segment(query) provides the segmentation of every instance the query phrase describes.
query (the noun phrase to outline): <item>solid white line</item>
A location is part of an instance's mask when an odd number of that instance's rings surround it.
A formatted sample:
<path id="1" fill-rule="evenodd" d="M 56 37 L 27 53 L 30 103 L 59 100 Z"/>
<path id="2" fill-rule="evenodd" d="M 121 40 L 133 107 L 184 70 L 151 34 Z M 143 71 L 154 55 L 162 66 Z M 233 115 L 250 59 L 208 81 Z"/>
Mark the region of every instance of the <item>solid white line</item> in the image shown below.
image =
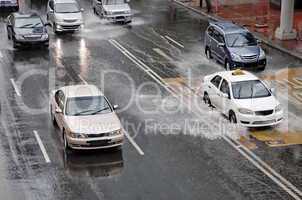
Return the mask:
<path id="1" fill-rule="evenodd" d="M 170 37 L 166 35 L 165 38 L 166 38 L 175 44 L 182 48 L 185 48 L 184 45 L 181 44 Z"/>
<path id="2" fill-rule="evenodd" d="M 10 80 L 13 86 L 15 91 L 18 96 L 21 96 L 21 94 L 18 88 L 16 83 L 15 83 L 14 79 L 11 78 Z"/>
<path id="3" fill-rule="evenodd" d="M 297 200 L 301 200 L 299 196 L 296 195 L 298 194 L 301 195 L 301 192 L 292 184 L 276 172 L 258 157 L 252 152 L 242 145 L 236 141 L 233 141 L 238 145 L 233 144 L 227 137 L 223 136 L 223 139 L 239 152 L 242 155 L 252 163 L 252 164 L 266 175 L 289 194 L 295 199 Z M 125 49 L 122 47 L 117 48 L 122 51 L 120 52 L 125 52 Z M 241 148 L 248 152 L 251 156 L 244 152 Z M 151 74 L 157 74 L 153 71 L 147 66 L 149 68 L 148 70 L 154 72 Z M 193 111 L 194 115 L 200 116 L 200 115 Z M 168 90 L 172 95 L 176 95 L 174 93 L 169 90 Z M 159 82 L 160 85 L 165 86 L 164 84 Z M 261 164 L 267 168 L 268 169 L 266 169 L 260 165 Z M 134 63 L 138 65 L 136 60 Z M 291 190 L 294 190 L 297 194 L 296 194 Z M 278 177 L 281 181 L 277 180 Z M 150 77 L 154 78 L 154 75 Z M 113 43 L 117 43 L 116 41 Z M 117 46 L 121 46 L 120 44 Z M 130 52 L 128 53 L 132 55 Z M 128 55 L 127 57 L 130 59 Z M 141 67 L 142 69 L 142 66 L 138 66 Z M 272 176 L 275 175 L 276 177 Z M 280 182 L 283 181 L 284 183 Z M 144 70 L 144 71 L 148 72 L 145 70 Z"/>
<path id="4" fill-rule="evenodd" d="M 46 162 L 46 163 L 50 163 L 51 162 L 46 150 L 44 145 L 43 144 L 41 139 L 37 131 L 35 130 L 33 131 L 37 141 L 39 145 L 43 155 Z"/>
<path id="5" fill-rule="evenodd" d="M 144 152 L 142 150 L 137 144 L 134 140 L 128 133 L 128 132 L 124 130 L 124 133 L 127 138 L 132 145 L 138 152 L 140 155 L 144 155 Z"/>
<path id="6" fill-rule="evenodd" d="M 154 51 L 158 54 L 165 58 L 169 61 L 172 62 L 173 60 L 173 59 L 160 49 L 158 48 L 153 48 L 153 52 Z"/>
<path id="7" fill-rule="evenodd" d="M 88 85 L 88 83 L 79 73 L 78 76 L 83 83 L 87 85 Z"/>

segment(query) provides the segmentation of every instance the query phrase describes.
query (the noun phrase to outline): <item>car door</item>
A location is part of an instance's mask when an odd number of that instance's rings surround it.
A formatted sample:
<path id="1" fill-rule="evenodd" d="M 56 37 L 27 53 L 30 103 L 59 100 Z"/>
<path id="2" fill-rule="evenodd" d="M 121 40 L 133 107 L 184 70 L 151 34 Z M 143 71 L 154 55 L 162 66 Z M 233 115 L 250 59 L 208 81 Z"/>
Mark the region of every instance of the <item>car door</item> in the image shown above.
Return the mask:
<path id="1" fill-rule="evenodd" d="M 229 84 L 227 80 L 223 79 L 221 83 L 218 95 L 219 99 L 218 100 L 218 106 L 222 113 L 226 114 L 228 111 L 229 110 L 231 101 L 230 90 Z"/>
<path id="2" fill-rule="evenodd" d="M 218 104 L 219 100 L 219 95 L 218 97 L 219 92 L 219 88 L 222 78 L 221 76 L 217 75 L 215 77 L 211 79 L 209 84 L 208 87 L 209 94 L 208 94 L 210 98 L 212 105 L 216 107 L 220 104 Z"/>
<path id="3" fill-rule="evenodd" d="M 65 122 L 64 121 L 64 112 L 65 102 L 65 98 L 64 94 L 62 90 L 58 90 L 55 94 L 55 110 L 54 114 L 58 125 L 61 130 L 62 130 Z"/>

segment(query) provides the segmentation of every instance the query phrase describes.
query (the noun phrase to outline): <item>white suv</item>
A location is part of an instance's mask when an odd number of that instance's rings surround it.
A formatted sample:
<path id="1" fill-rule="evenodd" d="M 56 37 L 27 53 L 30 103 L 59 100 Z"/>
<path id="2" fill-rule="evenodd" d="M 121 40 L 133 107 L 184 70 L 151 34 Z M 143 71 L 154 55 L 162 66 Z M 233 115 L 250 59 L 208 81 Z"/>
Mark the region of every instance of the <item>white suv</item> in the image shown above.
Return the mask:
<path id="1" fill-rule="evenodd" d="M 233 71 L 224 71 L 209 75 L 204 78 L 204 102 L 215 107 L 228 117 L 231 122 L 240 124 L 247 127 L 254 127 L 273 126 L 279 124 L 283 119 L 283 110 L 278 100 L 273 95 L 271 90 L 258 78 L 254 75 L 246 71 L 237 70 Z"/>
<path id="2" fill-rule="evenodd" d="M 81 8 L 76 0 L 49 0 L 49 1 L 47 5 L 47 18 L 48 22 L 52 25 L 54 33 L 60 32 L 64 32 L 71 31 L 71 32 L 80 30 L 80 29 L 83 24 L 83 19 L 82 12 L 85 11 Z"/>

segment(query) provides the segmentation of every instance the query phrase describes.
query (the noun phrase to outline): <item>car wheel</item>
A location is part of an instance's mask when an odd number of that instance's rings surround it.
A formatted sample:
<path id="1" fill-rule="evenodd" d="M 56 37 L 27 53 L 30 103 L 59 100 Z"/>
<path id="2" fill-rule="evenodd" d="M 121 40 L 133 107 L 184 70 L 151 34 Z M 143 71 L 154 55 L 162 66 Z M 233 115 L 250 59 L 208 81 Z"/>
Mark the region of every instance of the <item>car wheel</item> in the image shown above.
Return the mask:
<path id="1" fill-rule="evenodd" d="M 206 104 L 210 106 L 211 106 L 211 101 L 207 92 L 205 92 L 204 95 L 203 99 L 205 104 Z"/>
<path id="2" fill-rule="evenodd" d="M 229 117 L 229 121 L 234 124 L 236 124 L 237 123 L 237 119 L 235 113 L 232 111 L 230 111 Z"/>
<path id="3" fill-rule="evenodd" d="M 63 136 L 64 148 L 65 152 L 69 152 L 71 149 L 68 143 L 65 131 L 63 131 Z"/>
<path id="4" fill-rule="evenodd" d="M 212 59 L 211 50 L 207 47 L 205 51 L 206 56 L 208 60 Z"/>

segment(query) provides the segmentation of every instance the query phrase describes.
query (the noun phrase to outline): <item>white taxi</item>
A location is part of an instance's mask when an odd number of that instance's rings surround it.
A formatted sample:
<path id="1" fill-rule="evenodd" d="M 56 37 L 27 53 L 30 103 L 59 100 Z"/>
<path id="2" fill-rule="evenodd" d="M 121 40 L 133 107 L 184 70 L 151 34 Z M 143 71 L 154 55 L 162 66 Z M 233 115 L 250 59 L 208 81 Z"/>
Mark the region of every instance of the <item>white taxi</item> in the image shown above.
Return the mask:
<path id="1" fill-rule="evenodd" d="M 52 93 L 50 100 L 50 112 L 53 123 L 59 127 L 61 131 L 61 137 L 64 143 L 65 150 L 74 149 L 101 149 L 106 148 L 119 147 L 123 144 L 124 136 L 121 123 L 114 110 L 118 107 L 116 106 L 112 106 L 107 99 L 95 85 L 74 85 L 62 87 Z"/>
<path id="2" fill-rule="evenodd" d="M 283 110 L 281 105 L 277 99 L 273 95 L 271 90 L 256 76 L 249 72 L 241 70 L 237 70 L 233 71 L 223 71 L 206 76 L 203 81 L 204 102 L 215 107 L 225 115 L 227 116 L 232 123 L 238 123 L 247 127 L 256 127 L 273 126 L 279 124 L 283 119 Z"/>

